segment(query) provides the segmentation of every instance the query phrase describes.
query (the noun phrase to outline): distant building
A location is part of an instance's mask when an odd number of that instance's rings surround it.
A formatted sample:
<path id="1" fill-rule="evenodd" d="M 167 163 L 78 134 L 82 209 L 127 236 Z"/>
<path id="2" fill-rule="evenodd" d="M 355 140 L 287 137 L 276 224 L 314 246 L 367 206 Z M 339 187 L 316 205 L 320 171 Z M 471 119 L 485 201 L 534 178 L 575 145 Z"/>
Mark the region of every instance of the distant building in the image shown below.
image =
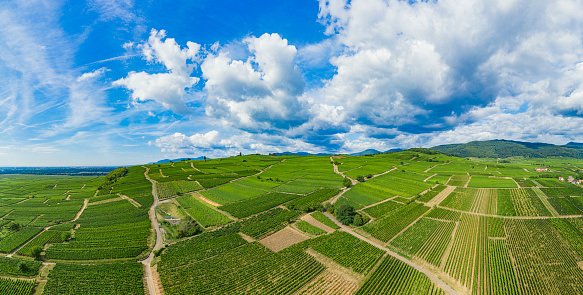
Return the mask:
<path id="1" fill-rule="evenodd" d="M 575 179 L 571 176 L 568 177 L 568 182 L 572 183 Z"/>
<path id="2" fill-rule="evenodd" d="M 544 167 L 538 167 L 540 168 L 535 168 L 535 171 L 540 172 L 547 172 L 548 170 L 548 168 Z"/>
<path id="3" fill-rule="evenodd" d="M 558 180 L 561 181 L 565 181 L 563 177 L 558 177 Z"/>

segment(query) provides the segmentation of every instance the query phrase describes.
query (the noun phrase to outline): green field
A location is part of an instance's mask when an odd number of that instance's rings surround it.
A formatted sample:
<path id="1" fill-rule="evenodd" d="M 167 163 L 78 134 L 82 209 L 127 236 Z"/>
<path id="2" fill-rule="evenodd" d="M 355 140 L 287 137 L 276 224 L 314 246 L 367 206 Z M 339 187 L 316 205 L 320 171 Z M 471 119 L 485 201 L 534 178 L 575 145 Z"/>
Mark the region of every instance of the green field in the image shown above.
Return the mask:
<path id="1" fill-rule="evenodd" d="M 400 152 L 360 156 L 275 156 L 251 155 L 209 160 L 194 160 L 122 168 L 102 177 L 27 175 L 0 175 L 0 252 L 8 256 L 0 258 L 0 294 L 136 294 L 147 294 L 146 271 L 156 271 L 165 294 L 319 294 L 331 290 L 341 290 L 348 294 L 448 294 L 446 290 L 418 269 L 432 274 L 460 293 L 483 294 L 582 294 L 583 287 L 583 188 L 557 179 L 561 172 L 566 178 L 583 165 L 583 160 L 563 158 L 533 159 L 524 158 L 498 159 L 460 158 L 419 149 Z M 152 226 L 151 212 L 167 234 L 160 234 L 164 248 L 154 253 L 146 268 L 141 262 L 152 252 L 157 234 Z M 343 175 L 365 180 L 349 187 L 343 187 Z M 307 214 L 330 228 L 327 232 L 307 222 Z M 534 173 L 541 163 L 553 170 L 553 174 Z M 174 225 L 163 217 L 179 219 Z"/>

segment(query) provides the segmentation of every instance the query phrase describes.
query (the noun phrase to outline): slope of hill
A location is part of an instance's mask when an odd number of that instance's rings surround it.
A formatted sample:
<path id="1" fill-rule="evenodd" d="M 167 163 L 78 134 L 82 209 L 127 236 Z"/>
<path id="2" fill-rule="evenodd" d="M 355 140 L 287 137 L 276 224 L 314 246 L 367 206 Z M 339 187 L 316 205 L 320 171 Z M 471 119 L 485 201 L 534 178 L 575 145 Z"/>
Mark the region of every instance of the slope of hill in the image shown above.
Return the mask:
<path id="1" fill-rule="evenodd" d="M 521 156 L 529 158 L 558 157 L 571 157 L 580 159 L 583 158 L 583 150 L 572 145 L 561 146 L 544 143 L 534 143 L 504 140 L 492 140 L 488 141 L 475 141 L 463 144 L 458 144 L 442 145 L 434 147 L 432 149 L 445 153 L 466 157 L 493 158 L 504 158 L 516 156 Z"/>

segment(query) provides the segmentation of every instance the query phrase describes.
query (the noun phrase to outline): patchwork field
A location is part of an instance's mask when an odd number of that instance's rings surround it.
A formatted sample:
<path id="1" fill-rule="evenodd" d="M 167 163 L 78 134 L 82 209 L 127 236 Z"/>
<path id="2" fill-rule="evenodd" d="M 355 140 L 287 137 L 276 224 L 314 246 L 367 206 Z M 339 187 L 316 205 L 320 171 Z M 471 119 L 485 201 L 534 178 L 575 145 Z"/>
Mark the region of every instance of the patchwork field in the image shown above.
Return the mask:
<path id="1" fill-rule="evenodd" d="M 583 294 L 583 187 L 559 180 L 580 177 L 574 167 L 583 167 L 583 161 L 574 159 L 478 159 L 454 157 L 423 149 L 413 149 L 408 151 L 364 156 L 277 156 L 251 155 L 209 160 L 193 160 L 119 168 L 104 176 L 0 175 L 0 253 L 0 294 L 199 294 Z M 534 168 L 546 165 L 553 172 L 535 173 Z"/>

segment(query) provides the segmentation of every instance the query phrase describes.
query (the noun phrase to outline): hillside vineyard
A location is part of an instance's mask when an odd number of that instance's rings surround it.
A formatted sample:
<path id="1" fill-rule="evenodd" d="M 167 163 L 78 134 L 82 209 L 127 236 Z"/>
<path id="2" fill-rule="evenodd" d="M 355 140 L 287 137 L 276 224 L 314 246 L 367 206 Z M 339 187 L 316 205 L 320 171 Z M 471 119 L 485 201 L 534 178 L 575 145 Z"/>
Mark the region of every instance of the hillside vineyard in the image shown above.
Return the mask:
<path id="1" fill-rule="evenodd" d="M 0 294 L 314 294 L 583 294 L 583 189 L 578 184 L 583 168 L 583 160 L 572 158 L 508 158 L 503 160 L 454 157 L 427 149 L 412 149 L 407 151 L 361 156 L 279 156 L 251 155 L 209 160 L 193 160 L 119 168 L 103 176 L 1 175 L 0 183 Z"/>

